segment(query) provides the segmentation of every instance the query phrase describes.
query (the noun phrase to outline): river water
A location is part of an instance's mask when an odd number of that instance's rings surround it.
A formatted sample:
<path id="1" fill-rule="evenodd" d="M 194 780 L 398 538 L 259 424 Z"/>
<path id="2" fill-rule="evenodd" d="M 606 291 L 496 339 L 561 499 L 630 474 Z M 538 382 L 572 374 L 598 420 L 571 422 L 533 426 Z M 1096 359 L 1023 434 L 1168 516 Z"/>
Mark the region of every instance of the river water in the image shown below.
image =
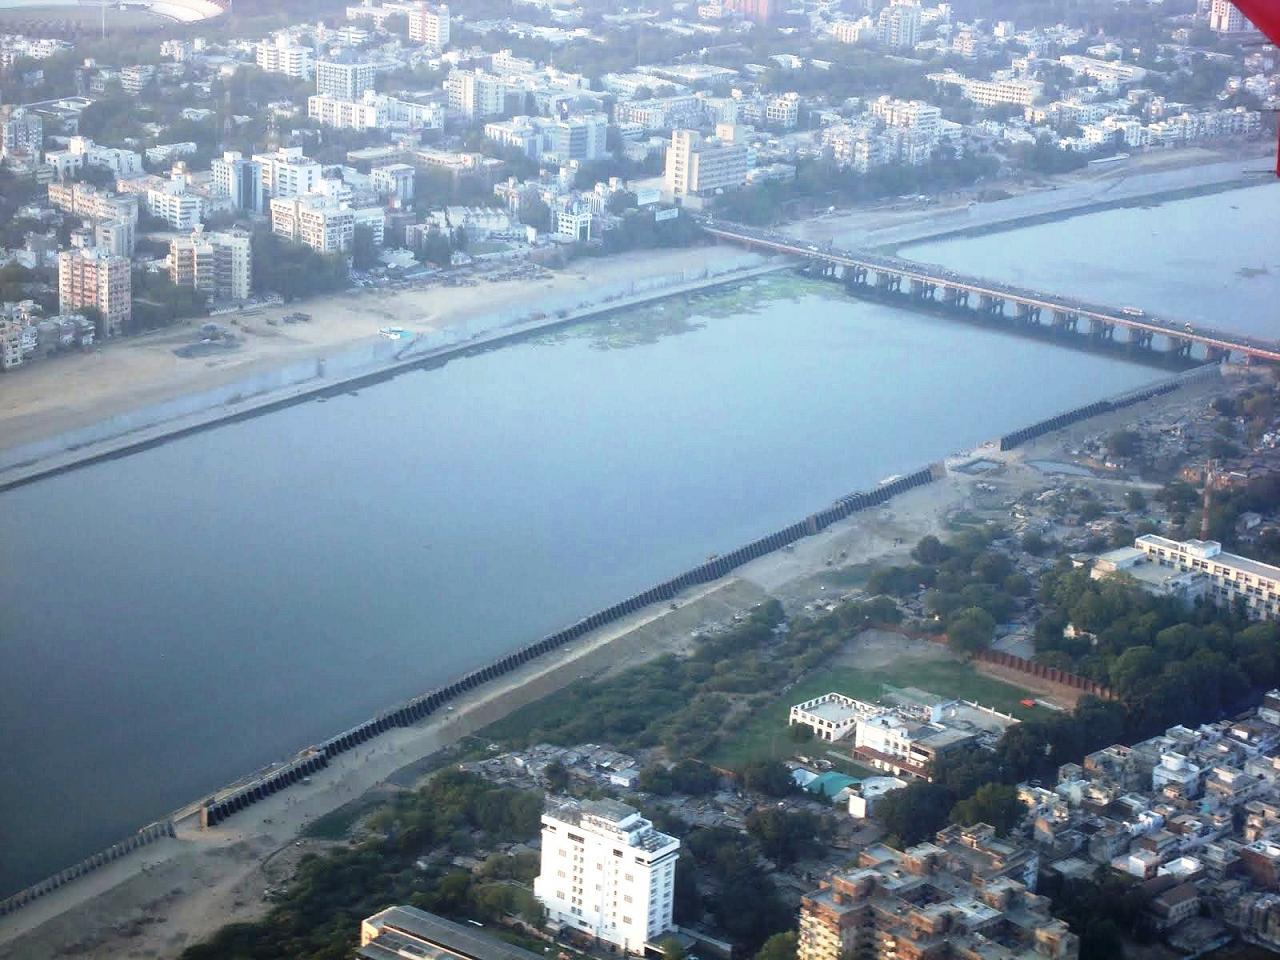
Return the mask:
<path id="1" fill-rule="evenodd" d="M 1273 241 L 1280 214 L 1280 183 L 1271 180 L 1265 184 L 1192 198 L 1114 209 L 1000 233 L 908 245 L 898 250 L 905 258 L 944 265 L 976 276 L 1013 282 L 1036 290 L 1076 295 L 1090 301 L 1118 307 L 1134 306 L 1152 313 L 1254 336 L 1280 339 L 1280 318 L 1275 311 L 1280 299 L 1280 248 Z"/>
<path id="2" fill-rule="evenodd" d="M 0 788 L 0 892 L 10 892 L 245 773 L 724 550 L 787 524 L 845 494 L 1064 409 L 1133 387 L 1162 375 L 1151 368 L 844 297 L 836 288 L 787 278 L 630 312 L 429 370 L 408 373 L 358 392 L 231 424 L 0 495 L 0 749 L 7 767 Z M 1158 249 L 1141 253 L 1154 274 L 1167 273 Z"/>

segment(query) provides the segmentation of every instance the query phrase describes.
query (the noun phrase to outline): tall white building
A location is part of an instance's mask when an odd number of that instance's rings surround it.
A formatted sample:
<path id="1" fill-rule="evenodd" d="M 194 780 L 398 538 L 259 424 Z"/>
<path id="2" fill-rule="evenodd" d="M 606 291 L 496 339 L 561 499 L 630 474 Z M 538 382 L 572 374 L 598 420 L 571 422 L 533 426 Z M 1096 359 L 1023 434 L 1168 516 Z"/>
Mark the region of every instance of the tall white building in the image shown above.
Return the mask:
<path id="1" fill-rule="evenodd" d="M 919 41 L 921 22 L 921 8 L 917 0 L 894 0 L 891 4 L 880 12 L 877 24 L 877 38 L 882 46 L 892 49 L 910 49 Z"/>
<path id="2" fill-rule="evenodd" d="M 297 44 L 291 38 L 281 35 L 272 42 L 259 42 L 256 48 L 256 62 L 259 68 L 267 72 L 278 73 L 300 80 L 310 80 L 314 72 L 313 55 L 311 49 Z"/>
<path id="3" fill-rule="evenodd" d="M 717 128 L 718 137 L 704 138 L 698 131 L 678 129 L 673 131 L 666 159 L 665 188 L 674 197 L 707 193 L 720 189 L 738 187 L 745 183 L 750 164 L 747 144 L 736 141 L 735 127 L 722 123 Z"/>
<path id="4" fill-rule="evenodd" d="M 335 99 L 351 101 L 358 100 L 366 90 L 373 90 L 376 72 L 374 63 L 351 56 L 340 56 L 332 59 L 318 60 L 315 65 L 316 92 L 320 95 L 326 95 Z"/>
<path id="5" fill-rule="evenodd" d="M 98 166 L 108 169 L 118 178 L 136 176 L 144 173 L 141 155 L 133 151 L 117 148 L 104 147 L 95 143 L 93 139 L 81 136 L 69 137 L 67 149 L 45 152 L 45 163 L 53 166 L 58 177 L 64 179 L 87 166 Z"/>
<path id="6" fill-rule="evenodd" d="M 1251 29 L 1251 24 L 1230 0 L 1213 0 L 1209 13 L 1209 26 L 1212 31 L 1220 33 L 1238 33 Z"/>
<path id="7" fill-rule="evenodd" d="M 198 229 L 189 236 L 175 238 L 171 241 L 170 258 L 170 277 L 175 284 L 193 287 L 208 296 L 221 299 L 246 300 L 250 294 L 252 271 L 252 256 L 250 239 L 247 235 L 234 233 L 204 233 Z"/>
<path id="8" fill-rule="evenodd" d="M 421 43 L 436 51 L 440 51 L 449 44 L 450 34 L 449 9 L 447 5 L 432 6 L 424 2 L 417 4 L 410 9 L 408 20 L 409 36 L 411 40 Z"/>
<path id="9" fill-rule="evenodd" d="M 673 929 L 673 886 L 680 841 L 658 831 L 632 807 L 614 800 L 565 802 L 542 815 L 541 870 L 534 884 L 535 894 L 546 909 L 549 920 L 590 935 L 634 954 L 643 954 L 646 945 Z"/>
<path id="10" fill-rule="evenodd" d="M 207 201 L 202 195 L 188 192 L 186 174 L 178 173 L 173 175 L 159 187 L 146 190 L 144 199 L 148 212 L 153 216 L 165 221 L 172 229 L 179 231 L 192 231 L 207 215 Z"/>
<path id="11" fill-rule="evenodd" d="M 505 106 L 506 85 L 501 78 L 481 70 L 455 70 L 448 77 L 445 84 L 450 109 L 460 113 L 472 120 L 498 116 L 504 112 Z"/>
<path id="12" fill-rule="evenodd" d="M 1137 537 L 1134 546 L 1146 556 L 1148 562 L 1183 573 L 1199 574 L 1203 581 L 1203 595 L 1215 605 L 1226 607 L 1240 603 L 1251 618 L 1273 620 L 1280 619 L 1280 568 L 1223 551 L 1219 542 L 1198 540 L 1178 541 L 1151 534 Z"/>
<path id="13" fill-rule="evenodd" d="M 43 120 L 38 114 L 20 107 L 6 106 L 0 110 L 0 158 L 23 154 L 33 156 L 38 160 L 43 144 Z"/>
<path id="14" fill-rule="evenodd" d="M 261 179 L 262 189 L 266 197 L 290 198 L 307 193 L 316 188 L 322 178 L 322 168 L 320 164 L 304 155 L 301 147 L 281 148 L 270 154 L 257 154 L 251 159 L 261 165 Z"/>
<path id="15" fill-rule="evenodd" d="M 244 158 L 238 151 L 226 151 L 221 158 L 214 159 L 211 164 L 212 184 L 215 193 L 229 197 L 238 211 L 261 212 L 263 208 L 263 165 L 256 160 Z"/>

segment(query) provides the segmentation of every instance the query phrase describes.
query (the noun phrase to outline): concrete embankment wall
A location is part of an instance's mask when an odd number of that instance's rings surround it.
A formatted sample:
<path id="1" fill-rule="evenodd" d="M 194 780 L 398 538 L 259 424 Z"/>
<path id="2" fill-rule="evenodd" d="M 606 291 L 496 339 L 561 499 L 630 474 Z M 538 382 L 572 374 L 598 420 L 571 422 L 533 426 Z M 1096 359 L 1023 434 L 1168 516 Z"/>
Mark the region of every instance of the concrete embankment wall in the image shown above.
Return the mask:
<path id="1" fill-rule="evenodd" d="M 1167 394 L 1191 383 L 1221 375 L 1221 366 L 1216 363 L 1210 363 L 1112 398 L 1095 402 L 1066 412 L 1012 432 L 1001 437 L 999 441 L 999 450 L 1007 451 L 1054 431 L 1093 417 L 1125 408 L 1155 397 Z"/>
<path id="2" fill-rule="evenodd" d="M 781 264 L 760 267 L 761 258 L 749 255 L 714 269 L 700 268 L 635 279 L 590 291 L 591 302 L 583 301 L 583 291 L 538 296 L 538 311 L 526 308 L 498 311 L 404 342 L 378 337 L 344 348 L 330 356 L 293 362 L 216 387 L 123 413 L 53 437 L 0 450 L 0 490 L 165 439 L 179 436 L 234 418 L 260 413 L 334 389 L 353 386 L 426 361 L 443 360 L 532 335 L 541 330 L 570 324 L 655 299 L 753 277 L 785 267 Z M 59 465 L 43 469 L 44 462 L 55 459 Z M 20 475 L 15 479 L 5 479 L 5 470 Z M 193 418 L 201 421 L 193 425 L 183 423 Z M 144 432 L 157 435 L 142 440 Z"/>

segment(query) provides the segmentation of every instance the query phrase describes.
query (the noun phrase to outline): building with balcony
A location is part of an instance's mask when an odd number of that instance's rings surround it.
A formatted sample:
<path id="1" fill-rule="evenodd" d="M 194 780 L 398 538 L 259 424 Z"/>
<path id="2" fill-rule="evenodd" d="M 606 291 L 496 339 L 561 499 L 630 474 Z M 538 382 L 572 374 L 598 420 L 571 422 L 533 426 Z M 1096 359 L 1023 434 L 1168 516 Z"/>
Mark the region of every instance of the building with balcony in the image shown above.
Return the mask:
<path id="1" fill-rule="evenodd" d="M 110 337 L 123 333 L 131 318 L 131 262 L 126 258 L 113 255 L 103 249 L 90 247 L 63 251 L 58 257 L 59 279 L 59 309 L 61 314 L 72 314 L 87 308 L 97 309 L 101 318 L 97 332 L 99 336 Z"/>
<path id="2" fill-rule="evenodd" d="M 212 299 L 246 300 L 250 295 L 252 276 L 252 255 L 250 239 L 247 235 L 234 233 L 206 233 L 197 229 L 190 236 L 174 238 L 171 242 L 170 255 L 170 276 L 174 284 L 193 287 Z"/>

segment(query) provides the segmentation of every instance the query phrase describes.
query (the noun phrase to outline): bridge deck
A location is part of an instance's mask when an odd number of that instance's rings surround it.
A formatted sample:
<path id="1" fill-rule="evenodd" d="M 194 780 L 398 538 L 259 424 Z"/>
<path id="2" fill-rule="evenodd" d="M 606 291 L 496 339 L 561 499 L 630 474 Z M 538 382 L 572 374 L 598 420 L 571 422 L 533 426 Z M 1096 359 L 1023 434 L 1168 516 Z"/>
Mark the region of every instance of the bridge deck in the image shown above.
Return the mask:
<path id="1" fill-rule="evenodd" d="M 1072 297 L 1029 290 L 1015 285 L 969 276 L 932 264 L 923 264 L 891 256 L 819 246 L 769 231 L 709 221 L 701 223 L 705 232 L 721 239 L 852 268 L 860 268 L 880 274 L 892 274 L 907 280 L 980 295 L 1155 335 L 1201 344 L 1209 349 L 1239 353 L 1256 358 L 1280 363 L 1280 342 L 1255 338 L 1174 319 L 1134 313 Z"/>

